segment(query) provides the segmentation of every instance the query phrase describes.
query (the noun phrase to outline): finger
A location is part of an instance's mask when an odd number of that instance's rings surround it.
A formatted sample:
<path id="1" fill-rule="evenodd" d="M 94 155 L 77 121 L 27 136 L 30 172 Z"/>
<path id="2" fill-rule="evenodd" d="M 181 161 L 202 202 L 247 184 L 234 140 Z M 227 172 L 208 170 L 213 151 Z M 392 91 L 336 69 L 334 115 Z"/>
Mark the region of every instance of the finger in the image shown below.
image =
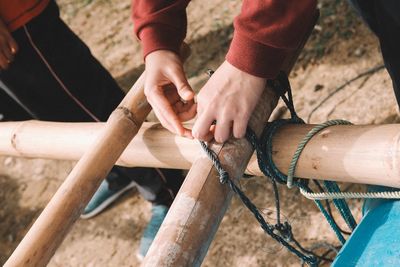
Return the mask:
<path id="1" fill-rule="evenodd" d="M 232 121 L 230 120 L 218 120 L 215 127 L 215 132 L 214 137 L 217 143 L 222 143 L 228 140 L 230 136 L 232 124 Z"/>
<path id="2" fill-rule="evenodd" d="M 233 136 L 236 138 L 243 138 L 245 135 L 248 122 L 248 118 L 243 118 L 245 119 L 238 119 L 234 121 L 233 126 Z"/>
<path id="3" fill-rule="evenodd" d="M 198 139 L 203 141 L 207 141 L 210 131 L 210 127 L 215 119 L 211 112 L 203 112 L 196 121 L 193 127 L 192 132 L 193 136 Z"/>
<path id="4" fill-rule="evenodd" d="M 177 113 L 179 120 L 184 122 L 192 119 L 196 116 L 196 104 L 193 104 L 190 108 L 190 109 L 178 112 Z"/>
<path id="5" fill-rule="evenodd" d="M 211 125 L 210 129 L 207 135 L 204 137 L 204 141 L 209 142 L 214 139 L 215 129 L 215 125 Z"/>
<path id="6" fill-rule="evenodd" d="M 193 100 L 191 101 L 186 102 L 188 103 L 184 103 L 181 101 L 179 101 L 174 104 L 174 109 L 178 112 L 176 113 L 184 112 L 190 110 L 193 106 L 194 104 L 197 108 L 197 106 L 194 102 Z"/>
<path id="7" fill-rule="evenodd" d="M 172 71 L 169 73 L 169 77 L 171 81 L 175 86 L 180 97 L 184 100 L 188 101 L 193 99 L 194 97 L 194 92 L 190 86 L 184 74 L 183 69 L 179 69 L 181 70 L 176 70 Z"/>
<path id="8" fill-rule="evenodd" d="M 175 134 L 179 134 L 176 130 L 170 123 L 166 117 L 165 117 L 163 113 L 158 107 L 154 106 L 153 110 L 159 121 L 162 125 L 165 128 L 171 132 Z"/>
<path id="9" fill-rule="evenodd" d="M 9 41 L 8 39 L 8 44 L 10 48 L 11 53 L 14 55 L 16 54 L 19 48 L 18 45 L 14 39 L 10 36 Z"/>
<path id="10" fill-rule="evenodd" d="M 190 129 L 184 128 L 184 134 L 183 132 L 182 136 L 187 138 L 194 139 L 193 134 L 192 136 L 192 131 Z"/>
<path id="11" fill-rule="evenodd" d="M 149 98 L 149 101 L 153 108 L 157 110 L 158 115 L 164 119 L 174 130 L 173 132 L 178 133 L 176 134 L 183 135 L 184 133 L 184 129 L 177 115 L 174 111 L 170 103 L 166 97 L 165 97 L 164 93 L 157 88 L 157 89 L 153 89 L 153 92 Z"/>
<path id="12" fill-rule="evenodd" d="M 195 117 L 196 113 L 196 108 L 194 105 L 193 108 L 183 112 L 176 112 L 174 113 L 178 115 L 179 124 L 182 128 L 180 129 L 183 131 L 177 132 L 175 129 L 167 120 L 168 119 L 164 117 L 166 116 L 161 112 L 160 116 L 164 123 L 165 124 L 169 126 L 167 129 L 172 129 L 171 132 L 178 134 L 181 136 L 188 138 L 193 139 L 192 131 L 182 125 L 182 122 L 185 121 L 189 120 Z"/>

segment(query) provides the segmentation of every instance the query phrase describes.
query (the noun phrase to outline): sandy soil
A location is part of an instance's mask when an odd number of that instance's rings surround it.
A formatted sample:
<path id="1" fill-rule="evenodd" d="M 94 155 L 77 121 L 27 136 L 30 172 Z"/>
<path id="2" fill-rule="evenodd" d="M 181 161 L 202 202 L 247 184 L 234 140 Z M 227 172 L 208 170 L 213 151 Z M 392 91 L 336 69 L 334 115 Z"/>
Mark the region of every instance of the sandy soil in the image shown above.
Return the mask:
<path id="1" fill-rule="evenodd" d="M 377 41 L 343 1 L 327 1 L 321 1 L 321 19 L 293 72 L 291 78 L 295 101 L 299 113 L 304 119 L 327 96 L 342 84 L 361 73 L 382 63 Z M 145 202 L 134 190 L 124 196 L 102 214 L 90 220 L 78 221 L 48 266 L 139 266 L 135 256 L 140 236 L 149 218 L 150 204 Z M 69 0 L 59 0 L 63 17 L 71 27 L 90 47 L 92 51 L 125 89 L 129 88 L 143 68 L 139 44 L 132 35 L 132 26 L 130 20 L 130 0 L 99 0 L 95 1 Z M 74 162 L 34 159 L 20 159 L 0 156 L 0 264 L 4 262 L 61 183 L 73 167 Z M 300 261 L 263 234 L 255 220 L 236 197 L 224 218 L 202 266 L 301 266 Z M 232 34 L 232 20 L 240 8 L 240 0 L 193 0 L 189 7 L 189 26 L 188 39 L 194 52 L 186 67 L 193 88 L 199 89 L 206 80 L 204 73 L 207 68 L 216 68 L 223 59 Z M 328 99 L 311 117 L 310 122 L 316 123 L 335 118 L 347 119 L 356 124 L 371 124 L 394 123 L 400 121 L 391 87 L 391 82 L 385 70 L 381 70 L 353 82 Z M 338 244 L 331 230 L 313 203 L 304 199 L 297 191 L 280 187 L 283 215 L 292 223 L 293 231 L 300 242 L 307 247 L 326 242 Z M 274 203 L 271 186 L 264 177 L 242 181 L 242 187 L 259 208 L 263 209 L 267 217 L 273 216 Z M 358 220 L 360 219 L 360 201 L 352 201 L 350 205 Z"/>

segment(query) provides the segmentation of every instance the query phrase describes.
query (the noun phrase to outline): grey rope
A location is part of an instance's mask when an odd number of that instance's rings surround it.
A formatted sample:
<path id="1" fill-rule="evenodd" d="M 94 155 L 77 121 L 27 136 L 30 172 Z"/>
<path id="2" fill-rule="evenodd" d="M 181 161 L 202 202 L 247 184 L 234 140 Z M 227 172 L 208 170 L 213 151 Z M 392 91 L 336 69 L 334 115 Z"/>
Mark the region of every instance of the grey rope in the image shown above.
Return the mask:
<path id="1" fill-rule="evenodd" d="M 335 125 L 351 125 L 351 123 L 347 121 L 343 120 L 331 120 L 324 123 L 318 125 L 308 132 L 304 138 L 299 144 L 294 154 L 289 167 L 287 177 L 287 186 L 290 188 L 294 187 L 293 186 L 293 179 L 296 166 L 302 152 L 307 143 L 320 131 L 330 126 Z"/>

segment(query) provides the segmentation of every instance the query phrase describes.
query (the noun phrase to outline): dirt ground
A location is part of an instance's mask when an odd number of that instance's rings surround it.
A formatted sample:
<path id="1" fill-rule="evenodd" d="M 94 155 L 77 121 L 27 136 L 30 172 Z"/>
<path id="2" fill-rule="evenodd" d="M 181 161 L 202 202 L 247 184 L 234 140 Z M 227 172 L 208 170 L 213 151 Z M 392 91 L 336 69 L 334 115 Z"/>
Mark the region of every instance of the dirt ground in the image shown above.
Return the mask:
<path id="1" fill-rule="evenodd" d="M 314 123 L 319 123 L 334 118 L 347 119 L 356 124 L 372 124 L 395 123 L 399 121 L 398 111 L 392 90 L 391 81 L 385 70 L 380 70 L 356 80 L 339 90 L 339 86 L 367 70 L 382 64 L 378 42 L 343 0 L 320 1 L 321 17 L 291 76 L 291 80 L 296 106 L 300 116 Z M 150 216 L 150 204 L 146 202 L 133 190 L 125 195 L 102 214 L 90 220 L 79 220 L 52 259 L 49 266 L 139 266 L 135 256 L 141 234 Z M 126 91 L 144 68 L 139 44 L 132 34 L 132 25 L 130 19 L 130 0 L 59 0 L 63 18 L 70 26 L 88 45 L 94 54 L 113 75 Z M 35 219 L 73 167 L 75 162 L 35 159 L 20 159 L 0 155 L 0 264 L 4 263 Z M 255 220 L 238 199 L 234 198 L 232 204 L 223 220 L 202 266 L 301 266 L 301 261 L 265 236 Z M 237 0 L 193 0 L 188 8 L 189 22 L 188 39 L 193 53 L 186 66 L 187 74 L 193 87 L 199 90 L 207 78 L 204 73 L 207 68 L 216 68 L 224 58 L 233 31 L 232 20 L 239 11 L 241 2 Z M 302 198 L 297 190 L 290 190 L 282 186 L 280 190 L 283 216 L 291 222 L 295 236 L 305 247 L 328 243 L 339 245 L 327 223 L 312 202 Z M 274 202 L 271 185 L 266 178 L 259 177 L 241 182 L 244 190 L 269 219 L 274 213 Z M 361 201 L 351 201 L 350 206 L 359 221 Z M 363 186 L 352 186 L 352 190 L 358 189 L 363 190 Z M 321 104 L 324 98 L 338 91 Z M 344 189 L 350 185 L 341 185 Z"/>

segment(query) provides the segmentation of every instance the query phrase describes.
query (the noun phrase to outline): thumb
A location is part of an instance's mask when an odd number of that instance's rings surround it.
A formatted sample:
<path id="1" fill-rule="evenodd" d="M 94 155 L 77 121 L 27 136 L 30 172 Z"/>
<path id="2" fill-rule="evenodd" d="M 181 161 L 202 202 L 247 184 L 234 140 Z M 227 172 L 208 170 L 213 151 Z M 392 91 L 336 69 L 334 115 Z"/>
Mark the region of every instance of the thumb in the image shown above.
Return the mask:
<path id="1" fill-rule="evenodd" d="M 175 86 L 179 95 L 183 100 L 188 101 L 193 99 L 195 94 L 193 90 L 189 84 L 184 74 L 182 69 L 179 71 L 173 72 L 170 78 L 171 81 Z"/>
<path id="2" fill-rule="evenodd" d="M 15 55 L 17 53 L 18 49 L 19 49 L 17 44 L 13 38 L 12 37 L 9 41 L 9 46 L 12 53 L 13 54 Z"/>

